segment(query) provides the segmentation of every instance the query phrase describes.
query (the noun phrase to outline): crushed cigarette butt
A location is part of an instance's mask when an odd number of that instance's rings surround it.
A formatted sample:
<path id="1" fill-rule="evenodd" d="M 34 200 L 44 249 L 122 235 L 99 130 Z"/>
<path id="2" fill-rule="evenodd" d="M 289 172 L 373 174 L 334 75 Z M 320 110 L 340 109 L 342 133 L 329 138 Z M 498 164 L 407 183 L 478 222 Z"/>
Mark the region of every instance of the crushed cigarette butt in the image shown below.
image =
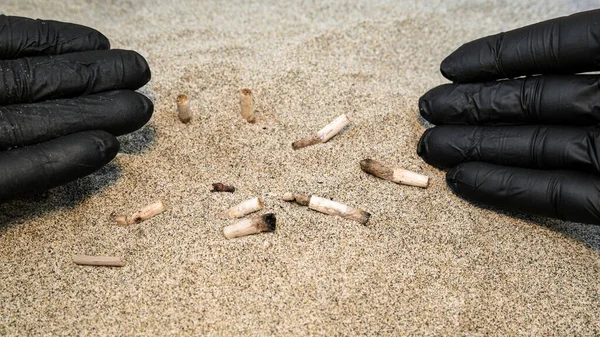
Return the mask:
<path id="1" fill-rule="evenodd" d="M 235 192 L 235 187 L 227 185 L 220 183 L 213 183 L 211 192 L 227 192 L 231 193 Z"/>
<path id="2" fill-rule="evenodd" d="M 154 203 L 146 206 L 141 209 L 137 212 L 129 216 L 123 215 L 114 215 L 114 221 L 119 225 L 128 225 L 137 224 L 142 222 L 167 210 L 162 201 L 158 201 Z"/>

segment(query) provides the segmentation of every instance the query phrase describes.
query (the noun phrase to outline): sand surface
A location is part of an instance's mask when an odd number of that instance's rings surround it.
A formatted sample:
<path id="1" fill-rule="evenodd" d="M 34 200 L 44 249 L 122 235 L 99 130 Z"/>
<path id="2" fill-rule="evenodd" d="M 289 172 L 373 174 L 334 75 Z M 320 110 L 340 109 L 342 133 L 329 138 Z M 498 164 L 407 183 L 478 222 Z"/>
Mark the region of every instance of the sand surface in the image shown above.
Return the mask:
<path id="1" fill-rule="evenodd" d="M 442 59 L 461 44 L 478 37 L 591 7 L 594 1 L 550 1 L 526 0 L 494 5 L 484 1 L 346 1 L 331 2 L 233 1 L 41 1 L 3 0 L 0 13 L 75 22 L 90 25 L 108 35 L 114 48 L 133 49 L 148 57 L 154 80 L 142 90 L 156 103 L 154 119 L 140 131 L 121 138 L 122 151 L 115 161 L 94 175 L 35 198 L 0 204 L 0 335 L 194 335 L 198 336 L 507 335 L 600 335 L 600 227 L 498 213 L 471 205 L 455 196 L 445 186 L 444 173 L 423 163 L 415 152 L 417 141 L 427 126 L 418 119 L 417 100 L 429 88 L 445 82 L 438 70 Z M 228 241 L 221 236 L 222 227 L 232 222 L 218 217 L 218 213 L 252 196 L 264 196 L 267 210 L 278 215 L 278 231 Z M 274 196 L 287 190 L 321 195 L 373 213 L 369 226 L 323 214 L 277 200 Z M 368 176 L 359 169 L 359 160 L 371 157 L 431 176 L 433 185 L 427 190 L 401 186 Z M 354 121 L 350 129 L 326 143 L 293 152 L 290 142 L 315 131 L 344 112 Z M 142 224 L 119 228 L 109 221 L 112 211 L 131 211 L 160 198 L 170 207 L 167 212 Z M 72 254 L 124 256 L 128 264 L 121 269 L 74 266 Z M 257 124 L 248 124 L 239 117 L 239 89 L 251 87 L 256 99 Z M 174 110 L 178 94 L 188 94 L 195 117 L 190 125 L 179 123 Z M 221 181 L 238 187 L 234 194 L 209 193 L 211 183 Z"/>

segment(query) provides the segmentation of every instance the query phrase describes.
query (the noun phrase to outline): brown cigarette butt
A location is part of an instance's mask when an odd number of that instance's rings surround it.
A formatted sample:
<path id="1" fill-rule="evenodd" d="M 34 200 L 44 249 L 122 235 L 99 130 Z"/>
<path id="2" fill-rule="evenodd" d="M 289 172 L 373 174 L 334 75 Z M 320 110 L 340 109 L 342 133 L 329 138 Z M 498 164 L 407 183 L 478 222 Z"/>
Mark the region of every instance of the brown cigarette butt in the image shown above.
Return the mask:
<path id="1" fill-rule="evenodd" d="M 184 123 L 189 123 L 191 119 L 191 114 L 190 110 L 188 97 L 185 95 L 180 95 L 178 96 L 177 97 L 177 104 L 178 118 Z"/>
<path id="2" fill-rule="evenodd" d="M 308 207 L 312 209 L 326 214 L 335 215 L 348 219 L 356 221 L 362 224 L 366 224 L 371 216 L 370 213 L 364 211 L 359 209 L 350 207 L 340 203 L 332 200 L 319 197 L 312 195 L 310 199 Z"/>
<path id="3" fill-rule="evenodd" d="M 372 159 L 365 159 L 360 162 L 361 169 L 366 172 L 382 179 L 388 180 L 399 184 L 427 188 L 429 184 L 429 177 L 414 172 L 399 168 L 392 168 Z"/>
<path id="4" fill-rule="evenodd" d="M 212 188 L 211 192 L 227 192 L 231 193 L 235 192 L 235 187 L 227 185 L 220 183 L 214 183 L 212 184 L 213 190 Z"/>
<path id="5" fill-rule="evenodd" d="M 322 142 L 320 138 L 316 136 L 312 136 L 310 137 L 304 138 L 297 140 L 292 143 L 292 147 L 295 151 L 296 150 L 313 145 L 317 144 Z"/>
<path id="6" fill-rule="evenodd" d="M 276 216 L 271 213 L 263 215 L 255 216 L 243 219 L 239 221 L 234 224 L 223 228 L 223 234 L 227 239 L 265 232 L 271 232 L 275 231 L 276 227 Z"/>
<path id="7" fill-rule="evenodd" d="M 241 95 L 241 115 L 246 121 L 250 123 L 254 123 L 255 122 L 255 118 L 253 109 L 253 99 L 251 90 L 247 88 L 245 88 L 241 90 L 242 97 Z"/>
<path id="8" fill-rule="evenodd" d="M 295 150 L 312 145 L 319 143 L 324 143 L 333 137 L 351 123 L 346 114 L 341 115 L 318 131 L 317 134 L 310 137 L 303 138 L 295 141 L 292 144 L 293 149 Z"/>
<path id="9" fill-rule="evenodd" d="M 162 201 L 158 201 L 154 203 L 146 206 L 142 208 L 137 212 L 129 216 L 121 215 L 114 215 L 114 221 L 119 225 L 126 225 L 137 224 L 142 222 L 167 210 Z"/>
<path id="10" fill-rule="evenodd" d="M 225 212 L 224 216 L 228 218 L 240 218 L 246 215 L 260 210 L 264 207 L 264 203 L 263 199 L 259 197 L 257 197 L 244 201 L 237 205 L 232 207 Z"/>
<path id="11" fill-rule="evenodd" d="M 75 264 L 81 265 L 100 266 L 104 266 L 121 267 L 125 265 L 125 261 L 120 257 L 96 256 L 79 255 L 75 255 L 71 258 Z"/>

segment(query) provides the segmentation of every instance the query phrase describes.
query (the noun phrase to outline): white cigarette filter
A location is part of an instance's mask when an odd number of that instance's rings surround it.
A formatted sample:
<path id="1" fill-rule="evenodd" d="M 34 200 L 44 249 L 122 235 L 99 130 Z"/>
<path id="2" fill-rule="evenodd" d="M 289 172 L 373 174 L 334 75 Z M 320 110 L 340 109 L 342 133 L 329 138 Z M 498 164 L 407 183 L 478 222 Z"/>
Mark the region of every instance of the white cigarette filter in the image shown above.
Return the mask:
<path id="1" fill-rule="evenodd" d="M 76 255 L 72 259 L 74 263 L 79 265 L 102 266 L 121 267 L 125 265 L 125 261 L 120 257 L 98 256 Z"/>
<path id="2" fill-rule="evenodd" d="M 342 114 L 333 121 L 325 126 L 318 132 L 318 136 L 320 140 L 324 143 L 336 135 L 347 126 L 350 124 L 350 121 L 345 114 Z"/>
<path id="3" fill-rule="evenodd" d="M 224 216 L 228 218 L 239 218 L 251 213 L 258 211 L 264 208 L 264 203 L 263 199 L 259 197 L 257 197 L 244 201 L 237 205 L 232 207 L 225 212 Z"/>
<path id="4" fill-rule="evenodd" d="M 429 184 L 429 177 L 407 170 L 399 168 L 392 168 L 372 159 L 365 159 L 360 162 L 361 169 L 368 173 L 383 179 L 395 182 L 395 183 L 424 188 L 427 188 Z"/>
<path id="5" fill-rule="evenodd" d="M 312 195 L 308 204 L 309 208 L 326 214 L 335 215 L 348 219 L 356 221 L 362 224 L 366 224 L 371 216 L 370 213 L 364 211 L 356 208 L 353 208 L 335 201 L 328 199 Z"/>
<path id="6" fill-rule="evenodd" d="M 268 214 L 255 216 L 243 219 L 229 226 L 223 227 L 223 235 L 228 239 L 244 236 L 261 233 L 262 232 L 271 232 L 275 231 L 276 227 L 276 218 L 274 214 L 270 213 Z"/>
<path id="7" fill-rule="evenodd" d="M 321 129 L 316 135 L 309 137 L 300 139 L 293 142 L 292 146 L 294 150 L 320 143 L 324 143 L 336 135 L 346 127 L 351 122 L 345 114 L 342 114 L 330 123 Z"/>
<path id="8" fill-rule="evenodd" d="M 142 222 L 152 217 L 162 213 L 166 211 L 166 208 L 162 201 L 158 201 L 142 208 L 137 212 L 129 216 L 122 215 L 118 215 L 114 217 L 115 222 L 120 225 L 126 225 L 137 224 Z"/>

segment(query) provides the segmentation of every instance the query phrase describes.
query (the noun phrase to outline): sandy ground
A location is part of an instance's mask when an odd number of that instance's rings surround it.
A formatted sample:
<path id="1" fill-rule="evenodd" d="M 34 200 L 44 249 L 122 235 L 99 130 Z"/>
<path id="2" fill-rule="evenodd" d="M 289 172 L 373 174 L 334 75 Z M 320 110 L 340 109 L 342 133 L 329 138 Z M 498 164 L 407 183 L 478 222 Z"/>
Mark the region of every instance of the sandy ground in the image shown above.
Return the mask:
<path id="1" fill-rule="evenodd" d="M 600 335 L 600 227 L 500 213 L 474 206 L 453 195 L 444 184 L 444 173 L 423 163 L 415 153 L 416 143 L 426 127 L 418 119 L 417 98 L 428 89 L 445 81 L 438 72 L 440 61 L 462 43 L 481 36 L 592 7 L 593 1 L 522 1 L 493 5 L 483 1 L 401 1 L 293 2 L 74 1 L 39 1 L 5 0 L 0 4 L 1 13 L 74 22 L 94 26 L 109 37 L 114 48 L 133 49 L 148 57 L 154 80 L 142 90 L 156 103 L 154 119 L 140 131 L 122 138 L 122 152 L 114 162 L 94 175 L 36 198 L 0 204 L 0 335 L 204 335 L 211 336 L 474 335 Z M 221 228 L 231 222 L 217 217 L 218 212 L 252 196 L 264 196 L 267 210 L 278 215 L 277 232 L 227 241 L 221 235 Z M 277 200 L 272 196 L 289 190 L 328 197 L 373 213 L 369 226 L 325 215 Z M 401 186 L 361 173 L 358 162 L 368 156 L 432 176 L 432 186 L 426 190 Z M 290 142 L 318 129 L 343 112 L 353 120 L 352 128 L 329 142 L 294 152 Z M 160 198 L 170 206 L 167 212 L 145 223 L 128 227 L 116 227 L 108 218 L 112 211 L 130 211 Z M 70 262 L 73 254 L 124 256 L 128 263 L 124 268 L 81 267 Z M 258 122 L 252 126 L 239 118 L 239 88 L 250 87 L 255 93 Z M 190 125 L 182 125 L 175 116 L 175 97 L 180 94 L 190 95 L 195 118 Z M 221 180 L 239 188 L 234 194 L 209 193 L 210 184 Z"/>

